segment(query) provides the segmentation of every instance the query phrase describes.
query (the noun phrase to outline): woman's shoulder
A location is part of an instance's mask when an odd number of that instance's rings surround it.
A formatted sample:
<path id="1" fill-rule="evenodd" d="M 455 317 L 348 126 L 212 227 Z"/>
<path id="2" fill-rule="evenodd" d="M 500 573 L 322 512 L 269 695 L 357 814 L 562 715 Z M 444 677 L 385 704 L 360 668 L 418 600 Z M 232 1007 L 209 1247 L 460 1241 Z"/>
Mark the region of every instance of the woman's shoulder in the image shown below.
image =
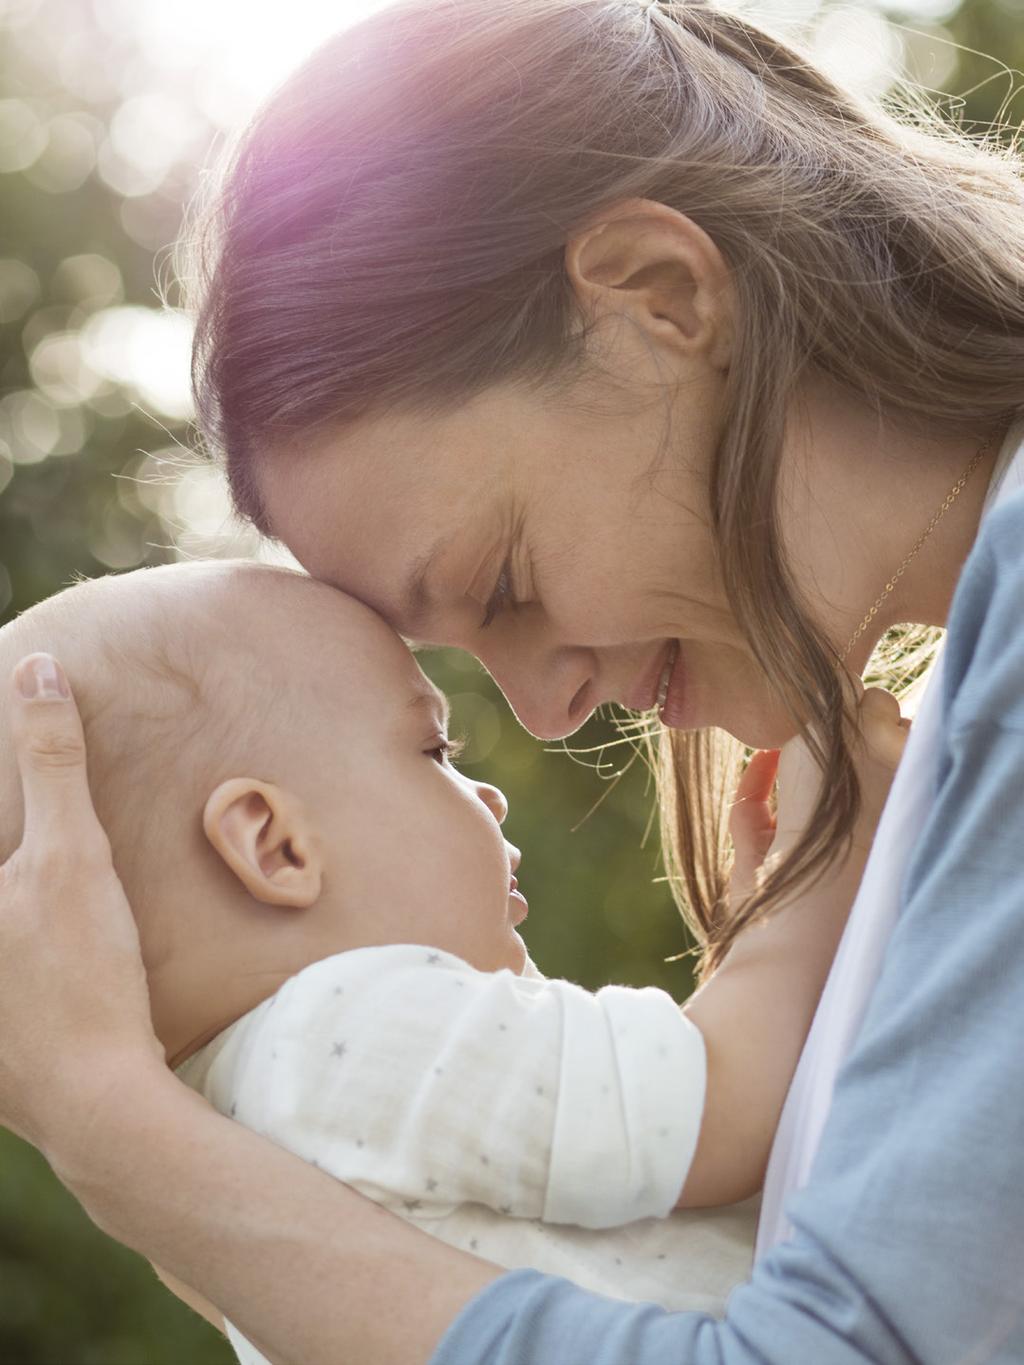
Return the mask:
<path id="1" fill-rule="evenodd" d="M 1024 485 L 989 512 L 984 521 L 980 530 L 976 548 L 987 548 L 1009 566 L 1015 565 L 1018 571 L 1024 571 Z"/>
<path id="2" fill-rule="evenodd" d="M 1024 489 L 1010 495 L 986 516 L 958 584 L 950 613 L 944 680 L 944 703 L 951 729 L 983 720 L 1003 727 L 1024 730 Z"/>

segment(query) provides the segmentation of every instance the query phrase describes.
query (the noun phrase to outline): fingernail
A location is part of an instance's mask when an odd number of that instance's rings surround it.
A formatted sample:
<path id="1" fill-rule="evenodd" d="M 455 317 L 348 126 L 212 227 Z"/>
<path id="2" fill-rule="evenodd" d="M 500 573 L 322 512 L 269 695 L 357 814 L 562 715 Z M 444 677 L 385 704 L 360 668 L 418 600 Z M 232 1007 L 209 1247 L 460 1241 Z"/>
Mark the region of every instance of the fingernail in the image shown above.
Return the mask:
<path id="1" fill-rule="evenodd" d="M 52 656 L 41 654 L 27 658 L 19 666 L 16 676 L 17 686 L 22 696 L 27 699 L 46 700 L 68 700 L 70 696 L 70 689 L 65 675 L 60 665 Z"/>

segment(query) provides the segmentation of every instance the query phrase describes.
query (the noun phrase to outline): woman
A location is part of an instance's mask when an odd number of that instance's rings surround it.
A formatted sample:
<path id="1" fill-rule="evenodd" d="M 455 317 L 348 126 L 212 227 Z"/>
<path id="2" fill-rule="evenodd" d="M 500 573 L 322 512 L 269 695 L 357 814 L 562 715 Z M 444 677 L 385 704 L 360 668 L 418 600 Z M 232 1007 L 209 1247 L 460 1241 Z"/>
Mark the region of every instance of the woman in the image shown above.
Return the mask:
<path id="1" fill-rule="evenodd" d="M 1024 820 L 1015 793 L 1024 746 L 1023 500 L 1004 496 L 1024 413 L 1024 220 L 1017 163 L 870 110 L 770 36 L 705 6 L 581 0 L 399 4 L 316 54 L 246 131 L 187 272 L 197 291 L 196 397 L 210 445 L 224 450 L 238 507 L 291 548 L 313 573 L 366 599 L 406 634 L 473 650 L 534 734 L 567 735 L 603 700 L 659 710 L 666 729 L 663 805 L 675 873 L 714 967 L 736 934 L 832 858 L 855 816 L 857 793 L 843 732 L 844 685 L 893 622 L 951 623 L 937 726 L 926 740 L 939 784 L 897 866 L 902 913 L 805 1192 L 787 1207 L 795 1235 L 762 1259 L 723 1323 L 607 1302 L 523 1271 L 510 1276 L 424 1240 L 301 1163 L 218 1118 L 168 1075 L 152 1037 L 133 930 L 87 797 L 79 725 L 51 665 L 41 694 L 16 702 L 26 785 L 26 842 L 4 871 L 0 1118 L 39 1145 L 97 1222 L 205 1295 L 276 1361 L 566 1362 L 1011 1360 L 1024 1354 L 1015 1251 L 1024 1235 L 1024 1090 L 1015 1038 L 1024 1015 L 1020 875 Z M 822 735 L 823 799 L 803 842 L 744 905 L 730 911 L 722 845 L 732 768 L 706 733 L 716 727 L 749 745 L 774 747 L 802 728 Z"/>

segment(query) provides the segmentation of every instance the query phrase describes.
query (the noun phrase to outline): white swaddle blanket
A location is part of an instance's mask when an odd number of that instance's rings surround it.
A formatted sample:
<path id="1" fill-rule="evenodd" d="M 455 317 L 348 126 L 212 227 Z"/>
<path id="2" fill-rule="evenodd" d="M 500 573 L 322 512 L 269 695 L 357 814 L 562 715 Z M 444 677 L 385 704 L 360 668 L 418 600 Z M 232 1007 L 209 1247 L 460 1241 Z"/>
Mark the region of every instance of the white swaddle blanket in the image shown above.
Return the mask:
<path id="1" fill-rule="evenodd" d="M 508 1268 L 534 1267 L 611 1296 L 721 1314 L 729 1291 L 749 1276 L 758 1200 L 726 1208 L 673 1213 L 696 1147 L 705 1097 L 705 1051 L 700 1033 L 662 990 L 607 987 L 595 994 L 564 981 L 477 971 L 450 954 L 415 945 L 362 948 L 315 962 L 180 1066 L 176 1074 L 221 1111 L 328 1172 L 434 1236 Z M 230 1323 L 225 1327 L 243 1365 L 260 1365 L 265 1360 Z"/>
<path id="2" fill-rule="evenodd" d="M 941 707 L 941 651 L 930 674 L 866 864 L 865 872 L 782 1113 L 768 1167 L 756 1248 L 758 1257 L 791 1233 L 783 1209 L 791 1194 L 806 1185 L 828 1115 L 836 1078 L 860 1027 L 899 911 L 900 892 L 913 847 L 924 826 L 934 800 Z M 999 453 L 984 510 L 985 514 L 1024 485 L 1024 422 L 1012 426 Z"/>

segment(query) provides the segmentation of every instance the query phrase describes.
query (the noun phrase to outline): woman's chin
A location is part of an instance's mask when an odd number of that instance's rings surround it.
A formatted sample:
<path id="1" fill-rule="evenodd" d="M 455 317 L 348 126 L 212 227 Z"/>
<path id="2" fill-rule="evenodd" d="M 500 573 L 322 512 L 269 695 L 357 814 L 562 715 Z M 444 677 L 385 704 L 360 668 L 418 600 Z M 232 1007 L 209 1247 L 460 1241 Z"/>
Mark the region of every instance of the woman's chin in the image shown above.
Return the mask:
<path id="1" fill-rule="evenodd" d="M 708 707 L 703 715 L 694 715 L 694 725 L 685 728 L 714 728 L 723 730 L 748 747 L 754 749 L 780 749 L 799 732 L 792 718 L 780 703 L 773 704 L 762 697 L 748 700 L 732 698 L 724 699 L 719 704 Z"/>
<path id="2" fill-rule="evenodd" d="M 797 734 L 797 727 L 760 667 L 744 648 L 736 647 L 703 647 L 695 642 L 684 641 L 682 656 L 685 665 L 674 710 L 678 730 L 722 729 L 748 747 L 756 749 L 779 749 Z"/>
<path id="3" fill-rule="evenodd" d="M 731 735 L 749 748 L 759 750 L 780 749 L 799 733 L 791 718 L 787 715 L 778 721 L 762 720 L 753 720 L 749 723 L 744 722 L 734 726 L 723 726 Z"/>

